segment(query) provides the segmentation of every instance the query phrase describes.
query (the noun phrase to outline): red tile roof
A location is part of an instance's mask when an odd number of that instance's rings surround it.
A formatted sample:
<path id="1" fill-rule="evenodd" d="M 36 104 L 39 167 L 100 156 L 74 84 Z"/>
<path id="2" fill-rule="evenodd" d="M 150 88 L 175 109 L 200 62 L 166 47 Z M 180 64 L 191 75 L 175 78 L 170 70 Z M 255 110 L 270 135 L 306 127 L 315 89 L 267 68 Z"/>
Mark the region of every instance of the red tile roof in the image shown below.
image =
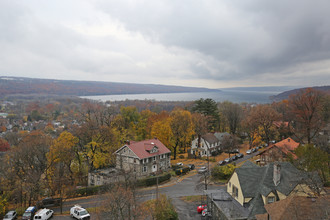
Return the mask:
<path id="1" fill-rule="evenodd" d="M 283 140 L 277 143 L 275 143 L 275 146 L 280 147 L 278 148 L 285 149 L 291 151 L 295 150 L 299 145 L 300 144 L 296 142 L 291 138 L 290 137 L 288 138 Z"/>
<path id="2" fill-rule="evenodd" d="M 157 139 L 149 139 L 151 140 L 146 140 L 138 142 L 130 142 L 130 144 L 129 145 L 125 145 L 127 146 L 141 159 L 152 157 L 156 155 L 159 155 L 172 152 L 159 140 Z M 158 152 L 152 153 L 149 152 L 156 146 L 158 148 Z"/>
<path id="3" fill-rule="evenodd" d="M 269 146 L 269 147 L 260 152 L 259 154 L 263 154 L 263 153 L 268 151 L 270 149 L 274 147 L 276 147 L 281 150 L 281 151 L 287 155 L 290 154 L 292 155 L 294 159 L 297 159 L 297 157 L 294 153 L 293 151 L 299 146 L 299 143 L 295 142 L 292 138 L 289 137 L 289 138 L 283 140 L 279 142 Z"/>

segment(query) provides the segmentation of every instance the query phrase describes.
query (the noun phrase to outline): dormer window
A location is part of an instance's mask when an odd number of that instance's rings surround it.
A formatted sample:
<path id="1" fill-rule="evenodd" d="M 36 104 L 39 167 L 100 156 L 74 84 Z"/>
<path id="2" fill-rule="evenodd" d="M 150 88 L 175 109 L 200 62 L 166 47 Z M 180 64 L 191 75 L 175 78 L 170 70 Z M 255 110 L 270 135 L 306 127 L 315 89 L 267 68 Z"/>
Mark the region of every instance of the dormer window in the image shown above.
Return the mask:
<path id="1" fill-rule="evenodd" d="M 159 147 L 155 146 L 151 149 L 150 153 L 157 153 L 158 152 L 158 148 Z"/>

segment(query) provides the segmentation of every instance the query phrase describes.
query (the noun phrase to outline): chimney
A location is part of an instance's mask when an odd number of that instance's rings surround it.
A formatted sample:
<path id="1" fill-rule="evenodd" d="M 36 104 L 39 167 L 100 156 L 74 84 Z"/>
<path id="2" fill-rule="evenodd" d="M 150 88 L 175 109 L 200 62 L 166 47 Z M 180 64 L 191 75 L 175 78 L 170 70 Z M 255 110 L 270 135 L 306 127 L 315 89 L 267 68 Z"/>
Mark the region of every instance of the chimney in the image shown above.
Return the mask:
<path id="1" fill-rule="evenodd" d="M 290 138 L 288 138 L 288 142 L 290 142 Z"/>
<path id="2" fill-rule="evenodd" d="M 130 145 L 130 140 L 126 140 L 126 145 Z"/>
<path id="3" fill-rule="evenodd" d="M 273 181 L 275 186 L 279 185 L 280 181 L 280 172 L 281 168 L 280 164 L 276 163 L 274 163 L 273 172 Z"/>

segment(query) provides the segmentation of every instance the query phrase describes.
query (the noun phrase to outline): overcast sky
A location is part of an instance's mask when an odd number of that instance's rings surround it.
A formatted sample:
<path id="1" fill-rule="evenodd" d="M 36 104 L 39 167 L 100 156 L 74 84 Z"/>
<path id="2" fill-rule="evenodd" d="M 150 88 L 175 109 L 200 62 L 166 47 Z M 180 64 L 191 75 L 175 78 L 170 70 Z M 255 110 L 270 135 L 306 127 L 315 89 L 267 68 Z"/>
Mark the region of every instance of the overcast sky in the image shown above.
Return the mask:
<path id="1" fill-rule="evenodd" d="M 330 0 L 279 0 L 275 1 L 257 0 L 127 0 L 24 0 L 0 0 L 0 76 L 16 76 L 40 78 L 102 81 L 177 85 L 216 88 L 240 86 L 310 86 L 330 84 Z"/>

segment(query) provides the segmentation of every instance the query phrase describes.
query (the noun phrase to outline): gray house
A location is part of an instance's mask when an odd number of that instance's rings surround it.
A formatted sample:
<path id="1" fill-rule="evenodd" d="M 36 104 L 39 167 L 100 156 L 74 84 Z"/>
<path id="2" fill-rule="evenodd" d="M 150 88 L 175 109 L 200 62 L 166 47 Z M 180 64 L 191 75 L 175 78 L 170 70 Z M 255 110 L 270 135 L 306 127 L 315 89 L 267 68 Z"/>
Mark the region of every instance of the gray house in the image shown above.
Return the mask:
<path id="1" fill-rule="evenodd" d="M 156 138 L 152 139 L 138 142 L 130 142 L 128 141 L 125 145 L 115 152 L 117 157 L 116 158 L 116 169 L 122 169 L 126 171 L 132 171 L 138 177 L 143 176 L 147 176 L 153 173 L 157 173 L 169 170 L 171 166 L 170 160 L 171 152 L 161 141 Z"/>

